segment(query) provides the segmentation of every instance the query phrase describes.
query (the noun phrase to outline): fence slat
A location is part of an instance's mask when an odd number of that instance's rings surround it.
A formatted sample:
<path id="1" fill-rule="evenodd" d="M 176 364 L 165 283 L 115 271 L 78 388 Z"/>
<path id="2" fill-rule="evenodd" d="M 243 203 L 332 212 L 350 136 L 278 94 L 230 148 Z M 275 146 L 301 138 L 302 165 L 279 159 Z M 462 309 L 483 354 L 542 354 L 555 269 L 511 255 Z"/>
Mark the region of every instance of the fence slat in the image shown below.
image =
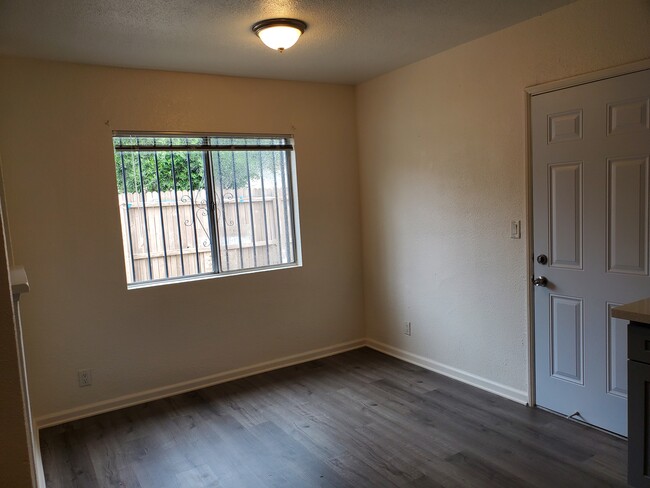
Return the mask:
<path id="1" fill-rule="evenodd" d="M 148 237 L 145 233 L 142 193 L 128 194 L 128 211 L 124 194 L 120 194 L 118 200 L 121 210 L 122 231 L 126 269 L 129 283 L 149 280 L 147 236 L 152 267 L 152 279 L 165 278 L 165 243 L 167 248 L 169 277 L 183 277 L 180 242 L 184 243 L 182 261 L 185 268 L 185 275 L 197 274 L 197 259 L 203 272 L 209 272 L 213 267 L 205 190 L 194 190 L 194 216 L 192 212 L 192 199 L 189 191 L 177 191 L 178 203 L 176 208 L 174 190 L 159 192 L 146 192 L 144 204 L 148 226 Z M 252 189 L 249 200 L 248 189 L 242 188 L 234 195 L 234 190 L 225 192 L 222 208 L 220 227 L 227 230 L 228 246 L 220 245 L 221 263 L 229 262 L 231 270 L 253 268 L 256 253 L 258 266 L 280 264 L 288 261 L 290 255 L 280 246 L 279 239 L 287 240 L 282 225 L 278 225 L 278 219 L 283 223 L 287 206 L 284 201 L 271 191 L 266 191 L 264 199 L 259 188 Z M 129 215 L 135 273 L 134 278 L 131 274 L 127 211 Z M 236 227 L 238 207 L 241 226 L 241 253 Z M 181 236 L 178 235 L 177 216 L 181 224 Z M 195 247 L 195 224 L 198 248 Z M 253 227 L 257 231 L 253 242 Z M 267 259 L 267 236 L 269 258 Z"/>

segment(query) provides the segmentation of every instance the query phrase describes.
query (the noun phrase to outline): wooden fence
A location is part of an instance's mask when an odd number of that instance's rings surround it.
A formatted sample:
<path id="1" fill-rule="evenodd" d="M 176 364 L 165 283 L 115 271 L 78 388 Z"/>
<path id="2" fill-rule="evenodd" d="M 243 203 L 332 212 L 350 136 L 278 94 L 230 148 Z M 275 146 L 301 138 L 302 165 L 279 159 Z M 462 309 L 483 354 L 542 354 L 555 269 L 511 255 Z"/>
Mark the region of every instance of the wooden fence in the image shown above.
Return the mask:
<path id="1" fill-rule="evenodd" d="M 213 272 L 213 250 L 205 189 L 191 192 L 187 191 L 146 192 L 143 198 L 141 193 L 128 193 L 128 207 L 124 194 L 119 194 L 119 200 L 126 270 L 128 283 Z M 220 250 L 221 269 L 225 271 L 285 263 L 293 261 L 293 225 L 288 199 L 282 195 L 276 195 L 267 190 L 263 197 L 261 189 L 251 189 L 251 199 L 246 188 L 237 191 L 231 190 L 224 191 L 223 200 L 219 197 L 217 203 L 219 247 L 214 249 L 215 255 Z"/>

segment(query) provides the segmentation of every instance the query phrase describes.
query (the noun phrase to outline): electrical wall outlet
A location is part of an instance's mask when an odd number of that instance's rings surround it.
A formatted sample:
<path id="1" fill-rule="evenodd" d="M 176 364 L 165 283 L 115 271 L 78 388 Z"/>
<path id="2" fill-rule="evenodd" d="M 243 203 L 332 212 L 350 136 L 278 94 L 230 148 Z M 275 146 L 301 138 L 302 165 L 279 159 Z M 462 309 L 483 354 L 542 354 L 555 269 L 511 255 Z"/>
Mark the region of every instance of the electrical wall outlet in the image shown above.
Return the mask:
<path id="1" fill-rule="evenodd" d="M 81 369 L 83 370 L 78 370 L 77 374 L 78 376 L 78 383 L 79 387 L 84 387 L 91 386 L 92 384 L 92 373 L 91 369 Z"/>
<path id="2" fill-rule="evenodd" d="M 411 336 L 411 322 L 404 322 L 403 325 L 403 333 L 406 335 Z"/>

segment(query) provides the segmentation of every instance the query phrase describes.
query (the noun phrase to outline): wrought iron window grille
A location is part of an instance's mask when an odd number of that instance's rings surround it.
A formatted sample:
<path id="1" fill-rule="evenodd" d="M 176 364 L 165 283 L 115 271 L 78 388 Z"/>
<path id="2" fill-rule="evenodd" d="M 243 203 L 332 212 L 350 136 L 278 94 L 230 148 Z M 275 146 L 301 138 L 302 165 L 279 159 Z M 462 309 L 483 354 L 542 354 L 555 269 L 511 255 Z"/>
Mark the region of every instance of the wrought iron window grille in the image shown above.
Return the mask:
<path id="1" fill-rule="evenodd" d="M 288 136 L 259 136 L 200 134 L 164 134 L 115 132 L 113 136 L 115 165 L 127 283 L 131 286 L 178 280 L 183 278 L 285 267 L 298 263 L 297 213 L 293 140 Z"/>

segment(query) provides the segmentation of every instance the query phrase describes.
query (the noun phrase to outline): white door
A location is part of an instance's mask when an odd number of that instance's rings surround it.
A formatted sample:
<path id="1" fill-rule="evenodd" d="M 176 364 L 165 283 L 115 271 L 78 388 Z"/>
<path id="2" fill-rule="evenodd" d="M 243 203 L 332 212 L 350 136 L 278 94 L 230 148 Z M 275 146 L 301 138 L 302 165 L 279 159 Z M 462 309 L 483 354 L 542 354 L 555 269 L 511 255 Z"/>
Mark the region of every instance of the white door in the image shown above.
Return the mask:
<path id="1" fill-rule="evenodd" d="M 538 405 L 622 435 L 627 435 L 627 322 L 611 318 L 610 309 L 614 306 L 650 296 L 649 257 L 649 209 L 648 198 L 650 142 L 650 69 L 635 73 L 539 95 L 532 97 L 531 127 L 532 131 L 534 235 L 534 277 L 538 278 L 534 293 L 536 397 Z"/>

